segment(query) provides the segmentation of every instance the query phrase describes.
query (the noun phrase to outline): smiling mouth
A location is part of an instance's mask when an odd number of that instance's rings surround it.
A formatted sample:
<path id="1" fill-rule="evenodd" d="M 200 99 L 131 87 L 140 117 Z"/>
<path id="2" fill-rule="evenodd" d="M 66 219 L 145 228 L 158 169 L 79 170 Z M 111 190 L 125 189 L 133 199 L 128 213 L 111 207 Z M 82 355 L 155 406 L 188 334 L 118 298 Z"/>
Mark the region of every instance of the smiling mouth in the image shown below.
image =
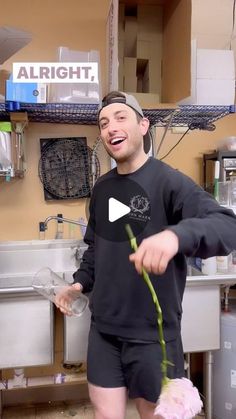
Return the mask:
<path id="1" fill-rule="evenodd" d="M 112 145 L 117 145 L 122 143 L 125 139 L 123 138 L 115 138 L 111 140 L 110 143 Z"/>

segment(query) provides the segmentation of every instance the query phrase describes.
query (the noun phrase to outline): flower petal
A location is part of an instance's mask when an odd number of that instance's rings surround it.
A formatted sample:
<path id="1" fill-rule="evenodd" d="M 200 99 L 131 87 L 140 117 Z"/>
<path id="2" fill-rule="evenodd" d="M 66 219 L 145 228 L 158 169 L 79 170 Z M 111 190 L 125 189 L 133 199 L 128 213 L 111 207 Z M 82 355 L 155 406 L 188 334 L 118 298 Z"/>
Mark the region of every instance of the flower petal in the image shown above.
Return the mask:
<path id="1" fill-rule="evenodd" d="M 158 419 L 191 419 L 197 414 L 201 411 L 203 404 L 200 398 L 197 388 L 193 386 L 192 382 L 186 378 L 182 378 L 180 379 L 172 379 L 167 382 L 163 387 L 155 409 L 154 416 L 158 415 Z"/>

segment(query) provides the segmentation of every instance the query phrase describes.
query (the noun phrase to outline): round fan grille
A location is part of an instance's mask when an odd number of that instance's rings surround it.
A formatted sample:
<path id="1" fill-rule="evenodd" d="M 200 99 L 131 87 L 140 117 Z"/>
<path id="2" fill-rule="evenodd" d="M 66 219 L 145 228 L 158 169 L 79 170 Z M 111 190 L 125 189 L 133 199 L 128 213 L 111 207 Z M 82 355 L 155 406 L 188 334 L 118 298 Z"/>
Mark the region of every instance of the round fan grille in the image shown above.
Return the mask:
<path id="1" fill-rule="evenodd" d="M 75 199 L 89 196 L 95 180 L 99 177 L 100 171 L 100 167 L 98 159 L 96 155 L 86 144 L 86 138 L 64 138 L 60 139 L 48 139 L 42 147 L 41 153 L 41 157 L 39 161 L 39 176 L 45 191 L 51 195 L 48 199 Z"/>

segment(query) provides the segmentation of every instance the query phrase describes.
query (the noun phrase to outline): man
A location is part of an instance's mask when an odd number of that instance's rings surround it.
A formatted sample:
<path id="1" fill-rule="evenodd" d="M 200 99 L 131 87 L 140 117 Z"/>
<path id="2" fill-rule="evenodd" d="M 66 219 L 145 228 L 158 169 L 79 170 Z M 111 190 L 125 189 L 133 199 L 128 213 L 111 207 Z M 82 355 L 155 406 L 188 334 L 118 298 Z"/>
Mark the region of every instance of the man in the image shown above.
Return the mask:
<path id="1" fill-rule="evenodd" d="M 162 355 L 158 337 L 155 308 L 147 286 L 140 275 L 143 267 L 148 271 L 162 307 L 164 332 L 168 357 L 173 365 L 169 367 L 168 372 L 170 378 L 184 377 L 184 365 L 180 329 L 182 308 L 181 307 L 186 278 L 186 265 L 185 256 L 194 256 L 205 258 L 215 255 L 227 255 L 236 247 L 236 219 L 232 212 L 219 206 L 213 198 L 186 176 L 146 154 L 149 147 L 149 121 L 145 118 L 139 105 L 133 96 L 119 92 L 112 92 L 104 98 L 98 120 L 101 138 L 108 154 L 116 161 L 117 167 L 98 180 L 92 195 L 90 209 L 90 218 L 85 238 L 88 248 L 84 255 L 80 268 L 74 275 L 75 287 L 91 294 L 90 304 L 92 316 L 88 350 L 88 374 L 89 392 L 95 413 L 95 419 L 124 419 L 125 415 L 127 395 L 135 401 L 141 419 L 153 418 L 154 405 L 161 391 L 161 365 Z M 138 236 L 139 249 L 131 255 L 129 241 L 112 239 L 103 234 L 104 219 L 101 209 L 107 206 L 103 191 L 107 181 L 109 185 L 114 185 L 113 190 L 125 190 L 125 196 L 132 196 L 132 185 L 137 184 L 145 193 L 144 203 L 150 211 L 143 229 Z M 127 215 L 128 223 L 138 213 Z M 114 232 L 120 233 L 114 221 Z M 139 214 L 140 224 L 145 215 Z M 131 182 L 129 187 L 125 181 Z"/>

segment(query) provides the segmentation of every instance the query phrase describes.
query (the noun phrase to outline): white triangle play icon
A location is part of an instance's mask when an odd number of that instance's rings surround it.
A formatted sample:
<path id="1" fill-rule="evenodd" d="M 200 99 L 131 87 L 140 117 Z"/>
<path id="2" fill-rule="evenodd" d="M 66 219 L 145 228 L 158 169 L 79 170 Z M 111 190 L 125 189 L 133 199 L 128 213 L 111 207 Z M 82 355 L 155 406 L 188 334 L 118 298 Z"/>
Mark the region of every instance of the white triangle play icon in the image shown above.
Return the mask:
<path id="1" fill-rule="evenodd" d="M 131 210 L 128 206 L 122 203 L 116 199 L 114 198 L 109 198 L 108 217 L 110 222 L 113 222 L 124 216 L 130 212 Z"/>

